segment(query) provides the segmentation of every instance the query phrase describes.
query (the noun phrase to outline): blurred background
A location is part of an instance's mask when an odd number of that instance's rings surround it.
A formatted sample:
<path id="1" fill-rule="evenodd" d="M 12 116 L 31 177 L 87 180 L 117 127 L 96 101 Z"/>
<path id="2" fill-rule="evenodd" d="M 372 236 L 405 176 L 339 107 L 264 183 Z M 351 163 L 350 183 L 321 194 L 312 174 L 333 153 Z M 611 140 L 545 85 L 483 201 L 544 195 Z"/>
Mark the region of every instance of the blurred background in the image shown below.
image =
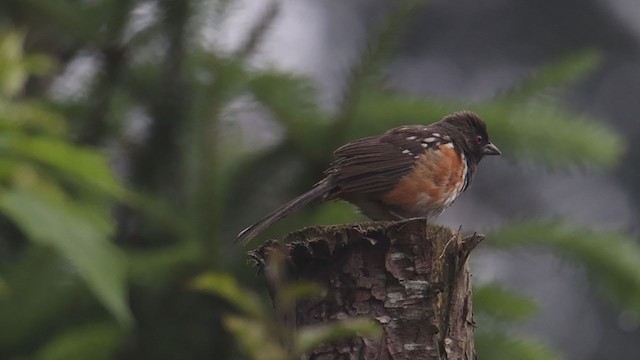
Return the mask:
<path id="1" fill-rule="evenodd" d="M 446 1 L 176 0 L 2 0 L 0 8 L 0 359 L 225 359 L 260 358 L 242 344 L 242 332 L 222 319 L 238 310 L 228 301 L 207 293 L 232 288 L 270 308 L 264 284 L 248 263 L 244 250 L 231 244 L 238 231 L 318 181 L 334 149 L 345 142 L 404 124 L 431 123 L 456 110 L 469 109 L 481 114 L 504 157 L 483 160 L 472 187 L 435 222 L 470 232 L 483 232 L 489 236 L 471 258 L 475 284 L 476 347 L 481 359 L 632 359 L 640 352 L 640 257 L 638 215 L 640 200 L 640 123 L 636 120 L 640 87 L 640 3 L 633 0 Z M 278 223 L 265 237 L 277 238 L 304 226 L 362 221 L 349 204 L 333 203 L 310 207 Z M 215 274 L 208 285 L 194 290 L 193 279 L 204 274 Z"/>

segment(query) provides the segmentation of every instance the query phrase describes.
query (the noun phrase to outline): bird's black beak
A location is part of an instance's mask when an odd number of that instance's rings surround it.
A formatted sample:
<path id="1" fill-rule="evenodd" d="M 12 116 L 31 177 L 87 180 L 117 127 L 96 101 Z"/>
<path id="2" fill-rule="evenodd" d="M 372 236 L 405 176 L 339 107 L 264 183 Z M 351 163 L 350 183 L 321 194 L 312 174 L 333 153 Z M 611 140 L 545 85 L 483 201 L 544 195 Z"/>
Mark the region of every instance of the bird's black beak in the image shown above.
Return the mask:
<path id="1" fill-rule="evenodd" d="M 487 143 L 483 148 L 483 155 L 502 155 L 501 151 L 492 143 Z"/>

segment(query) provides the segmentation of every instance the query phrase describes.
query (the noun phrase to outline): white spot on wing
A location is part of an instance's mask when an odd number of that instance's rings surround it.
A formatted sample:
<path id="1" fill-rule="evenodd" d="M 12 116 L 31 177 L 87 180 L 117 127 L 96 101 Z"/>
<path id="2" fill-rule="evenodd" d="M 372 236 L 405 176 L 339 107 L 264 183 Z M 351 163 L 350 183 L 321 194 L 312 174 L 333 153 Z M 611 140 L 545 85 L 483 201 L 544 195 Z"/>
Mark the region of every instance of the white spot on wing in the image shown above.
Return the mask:
<path id="1" fill-rule="evenodd" d="M 434 137 L 429 137 L 425 139 L 422 141 L 430 143 L 431 142 L 435 142 L 437 139 Z"/>
<path id="2" fill-rule="evenodd" d="M 432 136 L 436 137 L 440 137 L 442 136 L 438 133 L 432 133 Z"/>
<path id="3" fill-rule="evenodd" d="M 430 145 L 426 143 L 422 143 L 421 146 L 424 148 L 426 148 Z"/>
<path id="4" fill-rule="evenodd" d="M 405 139 L 407 140 L 411 140 L 409 141 L 414 140 L 418 137 L 414 136 L 410 136 Z"/>

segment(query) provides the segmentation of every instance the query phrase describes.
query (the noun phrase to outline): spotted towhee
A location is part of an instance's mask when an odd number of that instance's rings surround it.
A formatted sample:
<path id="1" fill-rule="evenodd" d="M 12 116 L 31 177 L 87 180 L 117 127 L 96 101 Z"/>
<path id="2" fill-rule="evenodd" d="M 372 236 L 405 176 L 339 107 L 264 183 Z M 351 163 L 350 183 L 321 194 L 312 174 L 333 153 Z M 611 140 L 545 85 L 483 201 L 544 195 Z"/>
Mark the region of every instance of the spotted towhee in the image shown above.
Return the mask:
<path id="1" fill-rule="evenodd" d="M 235 240 L 244 245 L 275 222 L 297 209 L 317 199 L 324 201 L 336 199 L 345 200 L 358 206 L 362 213 L 373 220 L 395 220 L 418 217 L 433 218 L 443 212 L 468 186 L 481 159 L 486 155 L 501 155 L 500 150 L 490 142 L 485 124 L 476 113 L 464 111 L 445 116 L 440 122 L 429 125 L 408 125 L 389 130 L 382 135 L 367 137 L 347 144 L 337 149 L 334 153 L 336 159 L 325 172 L 325 178 L 316 184 L 312 189 L 292 200 L 241 232 Z"/>

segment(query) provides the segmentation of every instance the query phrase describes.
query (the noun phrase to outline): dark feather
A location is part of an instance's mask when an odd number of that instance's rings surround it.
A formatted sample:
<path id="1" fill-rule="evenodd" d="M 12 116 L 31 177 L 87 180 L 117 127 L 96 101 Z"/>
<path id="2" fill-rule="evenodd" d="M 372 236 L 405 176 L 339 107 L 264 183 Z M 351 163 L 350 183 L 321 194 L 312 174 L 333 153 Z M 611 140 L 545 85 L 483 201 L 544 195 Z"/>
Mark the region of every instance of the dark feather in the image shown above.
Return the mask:
<path id="1" fill-rule="evenodd" d="M 428 144 L 421 141 L 432 133 L 440 131 L 439 127 L 435 124 L 430 126 L 418 125 L 405 126 L 390 130 L 381 136 L 370 137 L 361 139 L 341 147 L 334 152 L 336 159 L 325 173 L 332 184 L 334 188 L 329 194 L 329 198 L 343 197 L 348 198 L 352 195 L 360 195 L 364 193 L 380 193 L 392 190 L 399 180 L 407 174 L 413 168 L 416 157 L 446 141 L 440 139 Z M 425 148 L 422 143 L 429 146 Z"/>
<path id="2" fill-rule="evenodd" d="M 331 187 L 323 180 L 317 184 L 310 190 L 290 201 L 266 216 L 254 224 L 241 231 L 234 242 L 244 246 L 260 233 L 269 227 L 274 223 L 288 215 L 289 213 L 298 209 L 308 204 L 317 199 L 325 197 Z"/>

